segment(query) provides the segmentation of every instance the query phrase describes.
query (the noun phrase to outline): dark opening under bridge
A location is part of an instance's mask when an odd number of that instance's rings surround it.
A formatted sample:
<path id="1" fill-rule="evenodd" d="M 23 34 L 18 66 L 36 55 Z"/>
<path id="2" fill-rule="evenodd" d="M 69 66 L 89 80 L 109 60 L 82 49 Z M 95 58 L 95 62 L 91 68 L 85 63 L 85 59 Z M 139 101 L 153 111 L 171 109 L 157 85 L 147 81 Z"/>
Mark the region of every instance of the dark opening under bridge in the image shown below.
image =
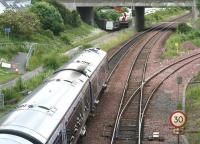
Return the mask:
<path id="1" fill-rule="evenodd" d="M 94 21 L 94 16 L 93 7 L 114 6 L 112 7 L 119 6 L 124 6 L 135 7 L 135 26 L 138 31 L 142 30 L 144 27 L 144 11 L 145 7 L 165 7 L 174 6 L 187 7 L 191 7 L 193 8 L 194 16 L 197 15 L 196 2 L 196 0 L 57 0 L 58 2 L 62 4 L 66 7 L 70 9 L 76 9 L 78 10 L 80 14 L 82 19 L 86 22 L 90 24 L 92 24 Z"/>

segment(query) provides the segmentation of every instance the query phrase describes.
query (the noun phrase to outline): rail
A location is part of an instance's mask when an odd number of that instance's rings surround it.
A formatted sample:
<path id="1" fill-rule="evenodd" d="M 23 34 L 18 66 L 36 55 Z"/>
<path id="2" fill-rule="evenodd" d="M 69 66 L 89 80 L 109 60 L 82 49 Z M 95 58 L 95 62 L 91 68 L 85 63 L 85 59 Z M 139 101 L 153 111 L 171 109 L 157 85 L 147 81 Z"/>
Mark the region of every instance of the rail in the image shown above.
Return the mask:
<path id="1" fill-rule="evenodd" d="M 113 131 L 112 139 L 111 140 L 111 144 L 115 143 L 114 142 L 115 136 L 115 134 L 117 130 L 119 125 L 119 121 L 123 113 L 128 105 L 132 99 L 139 91 L 140 90 L 141 90 L 140 94 L 141 94 L 140 102 L 140 106 L 139 111 L 140 111 L 138 122 L 139 120 L 139 132 L 138 143 L 140 144 L 141 140 L 141 130 L 143 117 L 142 102 L 143 89 L 144 85 L 147 81 L 145 81 L 145 73 L 148 59 L 149 55 L 148 53 L 146 60 L 145 61 L 145 66 L 143 67 L 142 82 L 140 86 L 136 89 L 128 100 L 124 107 L 122 109 L 122 103 L 125 91 L 126 91 L 126 88 L 128 84 L 127 84 L 129 77 L 127 80 L 124 90 L 121 102 L 120 101 L 120 105 L 119 107 L 117 116 L 115 124 Z M 113 70 L 114 72 L 116 68 L 119 63 L 120 62 L 118 62 L 111 72 L 111 74 L 112 76 Z M 145 32 L 143 33 L 137 37 L 136 38 L 140 37 L 144 34 L 148 32 Z M 125 56 L 128 51 L 120 58 L 121 59 Z M 121 51 L 121 49 L 114 54 L 116 57 L 116 53 L 117 53 Z M 171 24 L 167 26 L 168 27 L 174 24 L 174 23 Z M 108 80 L 109 80 L 111 76 L 110 76 L 109 76 Z M 109 63 L 110 61 L 112 59 L 109 59 Z M 131 72 L 130 70 L 129 74 L 129 76 Z M 153 42 L 156 43 L 156 42 L 157 41 Z M 124 45 L 127 46 L 127 44 Z M 134 44 L 136 43 L 135 41 Z M 152 46 L 153 48 L 153 45 Z"/>

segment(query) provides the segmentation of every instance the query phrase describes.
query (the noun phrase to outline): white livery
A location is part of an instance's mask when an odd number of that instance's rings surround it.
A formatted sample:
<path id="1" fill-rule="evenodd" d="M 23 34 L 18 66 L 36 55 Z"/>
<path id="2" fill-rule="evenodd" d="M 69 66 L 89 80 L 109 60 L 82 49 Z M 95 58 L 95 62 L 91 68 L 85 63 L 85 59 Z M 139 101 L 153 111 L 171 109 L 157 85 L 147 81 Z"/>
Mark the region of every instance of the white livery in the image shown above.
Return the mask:
<path id="1" fill-rule="evenodd" d="M 108 72 L 107 65 L 107 53 L 97 48 L 93 48 L 82 51 L 83 52 L 57 71 L 25 99 L 17 106 L 17 108 L 7 115 L 1 120 L 0 131 L 0 144 L 76 144 L 80 135 L 84 135 L 86 131 L 85 123 L 89 115 L 94 109 L 95 105 L 98 101 L 98 96 L 102 89 L 105 84 Z"/>

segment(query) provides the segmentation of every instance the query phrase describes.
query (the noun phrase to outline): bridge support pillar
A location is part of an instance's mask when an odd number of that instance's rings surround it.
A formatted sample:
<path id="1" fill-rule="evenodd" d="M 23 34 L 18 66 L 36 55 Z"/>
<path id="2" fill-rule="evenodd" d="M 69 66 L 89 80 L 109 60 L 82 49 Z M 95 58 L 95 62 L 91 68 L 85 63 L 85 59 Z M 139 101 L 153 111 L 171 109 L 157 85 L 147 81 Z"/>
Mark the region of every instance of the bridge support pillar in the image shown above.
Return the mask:
<path id="1" fill-rule="evenodd" d="M 144 28 L 144 24 L 145 20 L 144 17 L 144 13 L 145 7 L 135 7 L 135 27 L 137 31 L 142 31 Z"/>
<path id="2" fill-rule="evenodd" d="M 89 24 L 93 25 L 94 23 L 94 12 L 93 7 L 77 7 L 77 10 L 80 14 L 82 20 L 88 24 Z"/>
<path id="3" fill-rule="evenodd" d="M 197 6 L 196 2 L 197 4 L 196 0 L 193 0 L 194 5 L 192 7 L 193 19 L 196 20 L 197 20 L 199 13 L 199 12 L 197 8 Z"/>

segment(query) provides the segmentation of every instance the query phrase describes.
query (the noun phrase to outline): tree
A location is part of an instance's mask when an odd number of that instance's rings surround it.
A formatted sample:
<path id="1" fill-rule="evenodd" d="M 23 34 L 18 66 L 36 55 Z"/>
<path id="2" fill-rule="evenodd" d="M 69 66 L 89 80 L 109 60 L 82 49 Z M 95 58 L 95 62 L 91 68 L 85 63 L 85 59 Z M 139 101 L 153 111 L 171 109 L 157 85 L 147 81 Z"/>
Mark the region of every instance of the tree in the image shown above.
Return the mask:
<path id="1" fill-rule="evenodd" d="M 80 16 L 77 11 L 73 10 L 71 13 L 71 23 L 70 23 L 72 26 L 77 27 L 81 25 L 81 21 Z"/>
<path id="2" fill-rule="evenodd" d="M 196 0 L 197 9 L 200 11 L 200 0 Z"/>
<path id="3" fill-rule="evenodd" d="M 35 14 L 31 12 L 26 10 L 24 11 L 18 11 L 8 10 L 1 14 L 0 17 L 0 28 L 3 29 L 7 27 L 10 27 L 12 29 L 12 33 L 19 34 L 27 36 L 30 36 L 31 34 L 40 30 L 40 27 L 41 25 L 39 20 Z"/>
<path id="4" fill-rule="evenodd" d="M 34 6 L 31 7 L 31 11 L 35 13 L 39 18 L 41 23 L 42 23 L 42 27 L 45 29 L 49 29 L 50 30 L 55 34 L 57 35 L 58 34 L 62 31 L 64 30 L 64 25 L 63 20 L 58 10 L 52 5 L 46 2 L 38 2 L 32 5 Z"/>
<path id="5" fill-rule="evenodd" d="M 75 10 L 71 11 L 65 8 L 65 6 L 59 3 L 55 0 L 48 0 L 49 2 L 50 3 L 56 7 L 60 13 L 64 21 L 64 24 L 68 24 L 72 26 L 77 27 L 81 24 L 81 19 L 79 13 Z"/>

